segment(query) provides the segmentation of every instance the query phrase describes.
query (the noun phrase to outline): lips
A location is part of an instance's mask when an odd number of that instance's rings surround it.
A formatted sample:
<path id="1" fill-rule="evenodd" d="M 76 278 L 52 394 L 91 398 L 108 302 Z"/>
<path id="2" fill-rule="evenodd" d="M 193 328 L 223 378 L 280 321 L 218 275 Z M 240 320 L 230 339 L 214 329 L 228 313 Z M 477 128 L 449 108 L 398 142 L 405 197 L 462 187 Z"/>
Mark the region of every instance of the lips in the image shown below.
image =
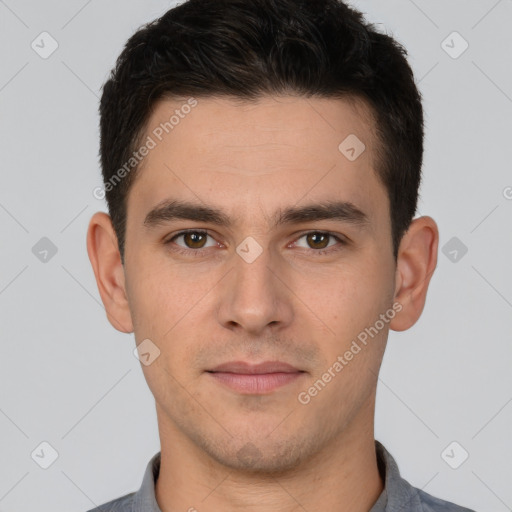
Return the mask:
<path id="1" fill-rule="evenodd" d="M 214 373 L 218 372 L 251 375 L 279 373 L 297 373 L 302 371 L 287 363 L 279 361 L 266 361 L 258 364 L 254 364 L 242 361 L 235 361 L 221 364 L 208 371 Z"/>
<path id="2" fill-rule="evenodd" d="M 268 361 L 257 364 L 254 364 L 242 361 L 234 361 L 221 364 L 212 369 L 207 371 L 215 381 L 225 387 L 229 388 L 239 394 L 250 395 L 263 395 L 272 393 L 280 388 L 290 384 L 302 377 L 305 372 L 287 363 L 279 361 Z"/>

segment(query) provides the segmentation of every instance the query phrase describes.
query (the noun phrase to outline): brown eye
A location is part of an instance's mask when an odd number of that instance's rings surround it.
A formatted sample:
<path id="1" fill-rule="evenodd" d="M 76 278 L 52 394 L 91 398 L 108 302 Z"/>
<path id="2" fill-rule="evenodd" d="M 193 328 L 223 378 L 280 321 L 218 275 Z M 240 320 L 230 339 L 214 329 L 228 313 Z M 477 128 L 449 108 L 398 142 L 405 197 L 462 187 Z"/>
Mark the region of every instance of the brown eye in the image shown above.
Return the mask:
<path id="1" fill-rule="evenodd" d="M 193 252 L 199 252 L 200 249 L 211 247 L 216 245 L 215 241 L 206 231 L 194 230 L 184 231 L 178 233 L 167 241 L 165 245 L 176 245 L 178 250 Z M 209 236 L 212 240 L 209 245 L 206 245 Z"/>
<path id="2" fill-rule="evenodd" d="M 343 249 L 347 242 L 341 237 L 329 232 L 311 231 L 312 232 L 305 233 L 296 240 L 295 245 L 305 249 L 309 249 L 309 252 L 315 255 L 321 255 L 333 252 L 340 249 Z M 300 241 L 305 238 L 305 243 Z"/>
<path id="3" fill-rule="evenodd" d="M 182 235 L 186 246 L 194 249 L 201 248 L 204 246 L 206 239 L 207 234 L 200 232 L 187 232 Z"/>
<path id="4" fill-rule="evenodd" d="M 309 245 L 313 248 L 318 249 L 323 249 L 327 247 L 329 241 L 330 235 L 326 233 L 317 232 L 313 232 L 306 235 L 307 241 Z"/>

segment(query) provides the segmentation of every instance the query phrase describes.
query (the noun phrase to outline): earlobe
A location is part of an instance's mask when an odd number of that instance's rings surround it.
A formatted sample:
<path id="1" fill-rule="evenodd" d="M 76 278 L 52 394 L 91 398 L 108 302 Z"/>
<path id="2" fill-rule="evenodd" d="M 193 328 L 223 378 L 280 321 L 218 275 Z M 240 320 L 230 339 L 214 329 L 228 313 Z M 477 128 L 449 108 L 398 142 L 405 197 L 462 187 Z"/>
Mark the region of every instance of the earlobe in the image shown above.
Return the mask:
<path id="1" fill-rule="evenodd" d="M 408 329 L 414 325 L 420 317 L 424 307 L 429 283 L 437 264 L 437 257 L 439 237 L 437 225 L 431 217 L 424 216 L 413 220 L 402 240 L 398 251 L 396 275 L 395 302 L 400 303 L 402 309 L 390 323 L 390 328 L 396 331 L 402 331 Z"/>
<path id="2" fill-rule="evenodd" d="M 129 333 L 133 332 L 133 325 L 126 293 L 124 269 L 122 265 L 115 232 L 109 215 L 103 212 L 96 212 L 90 220 L 87 235 L 87 250 L 95 276 L 99 292 L 109 321 L 114 328 L 122 332 Z"/>

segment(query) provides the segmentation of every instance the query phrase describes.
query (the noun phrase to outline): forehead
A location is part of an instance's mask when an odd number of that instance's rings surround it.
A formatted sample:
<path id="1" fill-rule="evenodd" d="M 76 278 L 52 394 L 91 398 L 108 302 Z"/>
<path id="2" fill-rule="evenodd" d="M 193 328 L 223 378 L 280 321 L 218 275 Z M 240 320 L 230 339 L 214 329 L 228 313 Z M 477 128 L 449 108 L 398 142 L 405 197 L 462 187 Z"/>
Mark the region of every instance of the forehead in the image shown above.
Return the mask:
<path id="1" fill-rule="evenodd" d="M 171 99 L 162 100 L 157 103 L 147 123 L 144 143 L 151 147 L 140 166 L 128 197 L 128 216 L 140 218 L 150 209 L 170 197 L 213 205 L 240 219 L 258 212 L 258 218 L 270 219 L 276 210 L 299 203 L 342 200 L 349 201 L 372 217 L 387 209 L 387 194 L 374 172 L 376 149 L 375 127 L 370 109 L 360 100 L 314 98 L 282 97 L 261 97 L 255 102 L 216 97 Z"/>

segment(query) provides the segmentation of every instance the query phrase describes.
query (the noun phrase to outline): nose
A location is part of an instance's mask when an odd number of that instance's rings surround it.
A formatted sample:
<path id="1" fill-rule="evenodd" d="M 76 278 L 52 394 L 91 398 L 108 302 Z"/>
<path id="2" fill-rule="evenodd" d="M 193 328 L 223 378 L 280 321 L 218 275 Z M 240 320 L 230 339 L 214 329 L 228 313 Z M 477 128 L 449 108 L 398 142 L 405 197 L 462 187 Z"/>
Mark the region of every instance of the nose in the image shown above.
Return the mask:
<path id="1" fill-rule="evenodd" d="M 256 335 L 262 335 L 266 329 L 278 330 L 290 324 L 293 317 L 292 291 L 293 287 L 289 282 L 291 274 L 287 274 L 285 265 L 280 263 L 278 257 L 273 258 L 266 246 L 261 253 L 253 260 L 246 258 L 243 252 L 234 254 L 231 270 L 221 284 L 220 306 L 218 310 L 218 320 L 226 329 L 242 329 L 248 333 Z"/>

